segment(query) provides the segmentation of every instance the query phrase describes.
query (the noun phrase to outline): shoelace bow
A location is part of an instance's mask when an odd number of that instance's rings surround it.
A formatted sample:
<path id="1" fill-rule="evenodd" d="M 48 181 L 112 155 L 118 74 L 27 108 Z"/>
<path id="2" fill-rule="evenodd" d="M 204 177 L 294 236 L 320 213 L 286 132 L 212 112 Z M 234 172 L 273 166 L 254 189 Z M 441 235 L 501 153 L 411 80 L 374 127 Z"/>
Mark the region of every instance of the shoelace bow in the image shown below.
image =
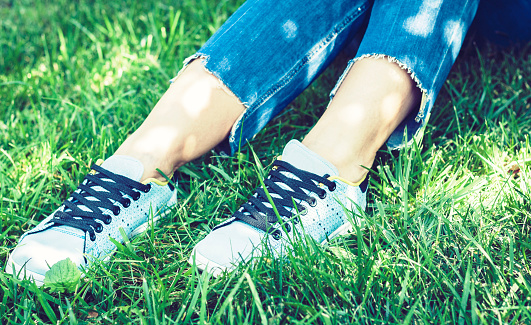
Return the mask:
<path id="1" fill-rule="evenodd" d="M 329 175 L 320 176 L 297 168 L 285 161 L 277 160 L 272 168 L 267 179 L 264 180 L 264 184 L 280 216 L 284 220 L 290 220 L 296 223 L 298 222 L 297 217 L 293 218 L 294 214 L 292 210 L 296 208 L 298 212 L 303 214 L 306 208 L 296 200 L 306 201 L 312 207 L 316 205 L 316 198 L 308 194 L 315 193 L 323 200 L 326 196 L 326 190 L 318 185 L 320 183 L 327 186 L 330 192 L 336 189 L 336 184 L 328 179 Z M 255 193 L 233 216 L 237 219 L 273 235 L 274 239 L 279 239 L 280 231 L 271 226 L 279 221 L 270 202 L 264 189 L 260 186 Z M 297 178 L 292 178 L 282 174 L 288 172 Z M 283 189 L 278 183 L 286 184 L 289 189 Z M 285 223 L 288 232 L 292 230 L 289 224 Z"/>
<path id="2" fill-rule="evenodd" d="M 88 232 L 92 241 L 96 239 L 96 233 L 103 231 L 103 224 L 110 224 L 113 217 L 107 214 L 103 214 L 103 210 L 110 210 L 116 217 L 120 212 L 120 207 L 114 203 L 119 203 L 125 208 L 129 207 L 131 200 L 125 196 L 127 195 L 135 201 L 139 199 L 142 192 L 147 193 L 151 189 L 151 185 L 145 185 L 120 175 L 115 174 L 95 164 L 91 168 L 97 173 L 89 173 L 75 192 L 63 204 L 65 207 L 63 211 L 57 211 L 51 221 L 57 225 L 65 225 Z M 80 208 L 83 205 L 91 211 L 86 211 Z M 95 187 L 102 187 L 97 191 Z"/>

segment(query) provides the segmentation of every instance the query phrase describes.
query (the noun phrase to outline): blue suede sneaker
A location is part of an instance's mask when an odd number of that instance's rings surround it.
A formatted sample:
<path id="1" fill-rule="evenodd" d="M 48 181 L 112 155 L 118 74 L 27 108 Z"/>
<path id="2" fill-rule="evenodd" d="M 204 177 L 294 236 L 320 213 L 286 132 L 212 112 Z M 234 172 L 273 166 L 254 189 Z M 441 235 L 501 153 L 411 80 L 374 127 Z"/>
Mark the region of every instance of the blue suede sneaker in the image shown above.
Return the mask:
<path id="1" fill-rule="evenodd" d="M 120 232 L 120 227 L 130 239 L 146 230 L 148 226 L 163 216 L 177 203 L 176 190 L 172 184 L 151 178 L 139 183 L 145 169 L 141 162 L 131 157 L 115 155 L 92 166 L 92 169 L 78 188 L 57 210 L 21 237 L 18 244 L 9 257 L 5 271 L 20 278 L 32 278 L 38 285 L 42 285 L 45 274 L 51 266 L 60 261 L 68 258 L 81 268 L 88 268 L 93 260 L 106 260 L 117 248 L 110 238 L 122 243 L 124 240 Z"/>

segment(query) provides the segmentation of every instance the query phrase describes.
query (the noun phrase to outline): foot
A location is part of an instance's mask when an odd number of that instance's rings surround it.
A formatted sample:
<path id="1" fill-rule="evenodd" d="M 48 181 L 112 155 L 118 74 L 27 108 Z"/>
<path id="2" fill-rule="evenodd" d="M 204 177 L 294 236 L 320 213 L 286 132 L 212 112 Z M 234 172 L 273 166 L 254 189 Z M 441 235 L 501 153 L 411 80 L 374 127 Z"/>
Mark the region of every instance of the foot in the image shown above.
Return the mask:
<path id="1" fill-rule="evenodd" d="M 161 182 L 151 178 L 139 183 L 144 171 L 142 163 L 132 157 L 116 155 L 106 160 L 100 165 L 93 165 L 92 170 L 74 193 L 53 213 L 34 228 L 23 235 L 8 260 L 6 272 L 21 278 L 32 278 L 38 285 L 42 285 L 45 274 L 50 267 L 59 261 L 69 258 L 81 268 L 88 267 L 95 260 L 104 260 L 117 248 L 110 239 L 110 236 L 119 243 L 124 241 L 120 231 L 121 227 L 130 238 L 144 231 L 152 221 L 155 221 L 166 213 L 170 207 L 176 204 L 176 189 L 168 182 Z"/>
<path id="2" fill-rule="evenodd" d="M 354 184 L 338 177 L 338 172 L 335 167 L 297 141 L 292 139 L 286 146 L 280 159 L 276 161 L 264 184 L 273 201 L 281 220 L 277 216 L 263 188 L 259 188 L 253 196 L 229 219 L 216 227 L 202 240 L 195 246 L 190 259 L 190 263 L 195 263 L 199 268 L 218 276 L 221 272 L 233 270 L 239 263 L 247 261 L 262 254 L 264 245 L 277 257 L 285 255 L 293 241 L 297 241 L 307 235 L 319 243 L 324 243 L 337 236 L 345 234 L 352 229 L 352 221 L 358 222 L 359 211 L 365 209 L 366 201 L 367 180 Z"/>

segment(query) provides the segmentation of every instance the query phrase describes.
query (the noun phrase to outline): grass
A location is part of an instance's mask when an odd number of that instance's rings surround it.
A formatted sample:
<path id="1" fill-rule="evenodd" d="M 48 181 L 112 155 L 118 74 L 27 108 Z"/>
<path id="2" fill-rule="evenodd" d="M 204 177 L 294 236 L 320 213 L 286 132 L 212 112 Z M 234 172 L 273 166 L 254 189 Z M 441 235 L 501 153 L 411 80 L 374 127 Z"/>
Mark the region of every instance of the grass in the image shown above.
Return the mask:
<path id="1" fill-rule="evenodd" d="M 328 94 L 346 63 L 343 57 L 235 157 L 206 156 L 180 170 L 179 207 L 158 226 L 121 247 L 109 263 L 94 266 L 73 293 L 55 294 L 0 272 L 0 324 L 58 323 L 63 324 L 135 323 L 144 324 L 205 323 L 312 323 L 331 324 L 354 323 L 456 323 L 461 324 L 528 323 L 531 318 L 531 242 L 529 238 L 531 227 L 531 147 L 529 136 L 531 117 L 531 48 L 500 50 L 488 45 L 479 48 L 469 40 L 445 84 L 422 141 L 400 152 L 381 152 L 372 171 L 369 205 L 364 215 L 366 226 L 323 247 L 310 243 L 296 247 L 286 260 L 259 259 L 253 267 L 244 264 L 237 272 L 213 279 L 186 263 L 192 248 L 212 227 L 238 208 L 259 183 L 258 174 L 266 172 L 271 160 L 290 138 L 301 138 L 325 108 Z M 0 259 L 4 262 L 21 234 L 55 209 L 77 186 L 97 158 L 108 157 L 145 118 L 187 56 L 191 55 L 238 6 L 237 1 L 184 0 L 179 2 L 149 1 L 0 1 Z"/>

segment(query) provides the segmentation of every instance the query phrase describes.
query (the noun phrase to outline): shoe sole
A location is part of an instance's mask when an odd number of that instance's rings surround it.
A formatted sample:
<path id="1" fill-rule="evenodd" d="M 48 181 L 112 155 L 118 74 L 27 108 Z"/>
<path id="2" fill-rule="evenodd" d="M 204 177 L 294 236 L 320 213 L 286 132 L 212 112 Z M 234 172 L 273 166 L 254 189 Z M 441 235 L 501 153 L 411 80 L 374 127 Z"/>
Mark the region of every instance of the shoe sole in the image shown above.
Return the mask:
<path id="1" fill-rule="evenodd" d="M 235 267 L 225 267 L 218 264 L 201 255 L 194 249 L 188 261 L 190 265 L 194 265 L 194 256 L 195 258 L 195 264 L 199 270 L 210 273 L 213 277 L 217 277 L 224 272 L 228 272 L 232 271 Z M 353 227 L 351 223 L 347 222 L 338 228 L 328 236 L 328 239 L 326 239 L 320 243 L 323 246 L 327 245 L 331 240 L 337 237 L 346 235 L 352 231 Z M 360 228 L 364 228 L 365 223 L 363 219 L 356 217 L 356 221 L 360 226 Z"/>
<path id="2" fill-rule="evenodd" d="M 9 274 L 12 274 L 14 277 L 21 278 L 17 275 L 24 275 L 23 279 L 33 280 L 33 281 L 36 285 L 40 287 L 44 284 L 44 275 L 26 270 L 25 267 L 18 264 L 12 260 L 11 256 L 9 256 L 6 269 L 5 272 Z"/>
<path id="3" fill-rule="evenodd" d="M 18 274 L 23 274 L 25 279 L 32 280 L 40 287 L 44 284 L 45 275 L 44 275 L 27 270 L 24 265 L 20 265 L 13 261 L 10 254 L 7 265 L 5 272 L 14 276 L 18 278 Z M 174 205 L 166 207 L 164 212 L 150 219 L 133 230 L 128 238 L 128 239 L 132 239 L 137 236 L 143 233 L 147 230 L 156 225 L 161 218 L 165 217 L 176 204 Z M 109 261 L 111 256 L 115 254 L 117 247 L 111 252 L 109 253 L 107 257 L 102 260 L 105 262 Z M 13 273 L 13 266 L 16 273 Z M 81 275 L 83 278 L 83 273 Z"/>

